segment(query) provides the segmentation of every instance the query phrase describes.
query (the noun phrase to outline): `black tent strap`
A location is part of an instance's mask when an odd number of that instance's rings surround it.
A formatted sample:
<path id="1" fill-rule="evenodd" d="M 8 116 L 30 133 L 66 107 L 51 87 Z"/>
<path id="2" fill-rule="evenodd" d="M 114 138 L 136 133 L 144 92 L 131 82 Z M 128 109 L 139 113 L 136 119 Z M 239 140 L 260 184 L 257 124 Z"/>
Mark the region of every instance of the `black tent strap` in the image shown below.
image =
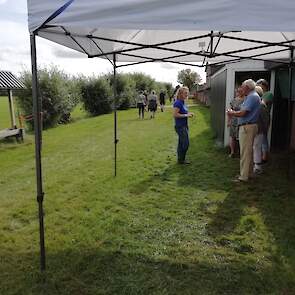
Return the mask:
<path id="1" fill-rule="evenodd" d="M 198 67 L 203 67 L 202 65 L 198 65 L 190 63 L 174 61 L 168 60 L 171 58 L 181 57 L 182 56 L 186 55 L 188 54 L 177 55 L 179 56 L 175 55 L 170 57 L 164 58 L 154 58 L 146 57 L 138 55 L 133 54 L 121 53 L 121 55 L 133 57 L 142 59 L 146 59 L 145 60 L 137 62 L 125 64 L 123 64 L 116 67 L 124 67 L 134 65 L 142 64 L 152 62 L 162 62 L 171 63 L 189 66 Z"/>
<path id="2" fill-rule="evenodd" d="M 73 34 L 71 34 L 63 27 L 61 27 L 64 31 L 66 35 L 67 36 L 68 36 L 73 40 L 75 44 L 79 46 L 79 47 L 84 53 L 88 55 L 88 54 L 85 48 L 75 39 L 76 38 L 71 35 Z"/>
<path id="3" fill-rule="evenodd" d="M 100 47 L 96 42 L 94 39 L 90 39 L 94 44 L 98 50 L 102 53 L 103 53 L 103 51 Z M 114 65 L 113 61 L 111 61 L 111 60 L 107 55 L 106 57 L 108 60 L 112 65 L 113 67 Z"/>

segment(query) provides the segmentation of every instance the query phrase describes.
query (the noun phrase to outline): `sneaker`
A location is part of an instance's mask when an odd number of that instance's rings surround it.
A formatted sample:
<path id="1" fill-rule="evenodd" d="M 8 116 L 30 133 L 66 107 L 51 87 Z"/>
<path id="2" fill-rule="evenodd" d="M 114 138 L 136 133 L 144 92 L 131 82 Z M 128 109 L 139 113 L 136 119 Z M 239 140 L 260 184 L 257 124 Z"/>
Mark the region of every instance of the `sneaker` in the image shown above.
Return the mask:
<path id="1" fill-rule="evenodd" d="M 254 175 L 259 175 L 263 173 L 263 170 L 258 168 L 254 168 L 253 173 L 254 171 Z"/>
<path id="2" fill-rule="evenodd" d="M 185 160 L 183 161 L 178 161 L 178 164 L 183 165 L 189 165 L 192 163 L 189 161 Z"/>
<path id="3" fill-rule="evenodd" d="M 232 180 L 232 182 L 237 183 L 246 183 L 249 181 L 244 179 L 243 179 L 239 177 L 235 178 Z"/>

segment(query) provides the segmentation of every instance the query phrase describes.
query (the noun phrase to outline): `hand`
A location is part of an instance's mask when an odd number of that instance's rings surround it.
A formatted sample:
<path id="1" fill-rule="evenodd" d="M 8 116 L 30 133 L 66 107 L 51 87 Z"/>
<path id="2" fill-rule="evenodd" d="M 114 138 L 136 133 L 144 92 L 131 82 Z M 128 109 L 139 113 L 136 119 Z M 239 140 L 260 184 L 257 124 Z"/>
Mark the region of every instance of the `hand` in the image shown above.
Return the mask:
<path id="1" fill-rule="evenodd" d="M 190 112 L 189 111 L 188 116 L 189 118 L 194 117 L 194 113 Z"/>
<path id="2" fill-rule="evenodd" d="M 228 109 L 226 112 L 228 116 L 233 116 L 233 112 L 235 112 L 231 109 Z"/>

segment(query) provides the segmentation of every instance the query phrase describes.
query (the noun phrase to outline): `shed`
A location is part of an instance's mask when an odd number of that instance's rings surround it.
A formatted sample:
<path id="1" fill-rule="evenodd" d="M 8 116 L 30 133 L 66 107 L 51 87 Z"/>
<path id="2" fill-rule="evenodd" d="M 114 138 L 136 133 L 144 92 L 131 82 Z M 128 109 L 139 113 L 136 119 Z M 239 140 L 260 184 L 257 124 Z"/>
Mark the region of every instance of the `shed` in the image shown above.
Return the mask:
<path id="1" fill-rule="evenodd" d="M 10 72 L 6 71 L 0 71 L 0 90 L 5 91 L 7 91 L 9 107 L 10 118 L 11 122 L 10 127 L 3 130 L 0 130 L 0 139 L 2 139 L 10 137 L 15 137 L 18 139 L 23 139 L 23 129 L 17 127 L 15 115 L 14 101 L 13 99 L 12 90 L 16 90 L 23 89 L 25 88 L 24 84 L 18 79 Z"/>

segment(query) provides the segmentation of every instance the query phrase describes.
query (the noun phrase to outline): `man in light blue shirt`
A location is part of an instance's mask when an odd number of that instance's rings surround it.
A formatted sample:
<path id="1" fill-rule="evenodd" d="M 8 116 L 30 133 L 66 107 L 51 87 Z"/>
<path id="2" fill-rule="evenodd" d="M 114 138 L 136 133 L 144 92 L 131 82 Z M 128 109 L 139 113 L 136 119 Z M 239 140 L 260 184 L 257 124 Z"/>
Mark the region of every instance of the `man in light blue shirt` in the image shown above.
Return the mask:
<path id="1" fill-rule="evenodd" d="M 227 112 L 229 116 L 233 116 L 238 117 L 239 132 L 240 152 L 240 174 L 236 181 L 247 182 L 249 178 L 253 176 L 253 142 L 258 130 L 258 126 L 257 123 L 260 112 L 260 99 L 259 95 L 255 92 L 255 88 L 256 84 L 252 79 L 248 79 L 243 82 L 241 86 L 244 92 L 245 96 L 244 102 L 242 103 L 240 111 L 234 111 L 230 109 Z"/>

